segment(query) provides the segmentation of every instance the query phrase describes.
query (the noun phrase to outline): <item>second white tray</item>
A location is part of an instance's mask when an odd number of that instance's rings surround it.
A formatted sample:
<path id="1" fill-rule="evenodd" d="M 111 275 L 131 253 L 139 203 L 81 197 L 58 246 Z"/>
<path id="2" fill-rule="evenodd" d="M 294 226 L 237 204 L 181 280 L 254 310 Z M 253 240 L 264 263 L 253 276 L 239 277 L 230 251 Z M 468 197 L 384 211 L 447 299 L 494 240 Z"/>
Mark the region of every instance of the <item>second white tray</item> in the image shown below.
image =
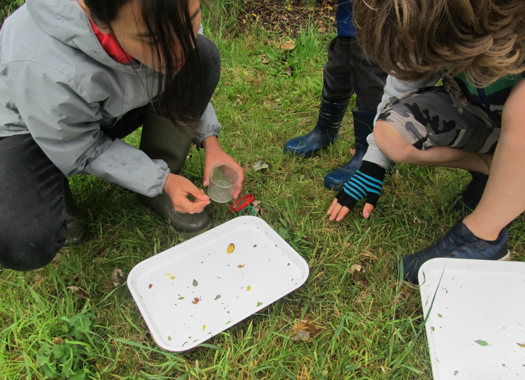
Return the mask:
<path id="1" fill-rule="evenodd" d="M 490 380 L 505 379 L 525 379 L 525 262 L 513 262 L 439 258 L 430 260 L 423 264 L 419 272 L 420 291 L 425 315 L 428 319 L 426 323 L 426 329 L 433 372 L 435 380 L 454 379 Z"/>

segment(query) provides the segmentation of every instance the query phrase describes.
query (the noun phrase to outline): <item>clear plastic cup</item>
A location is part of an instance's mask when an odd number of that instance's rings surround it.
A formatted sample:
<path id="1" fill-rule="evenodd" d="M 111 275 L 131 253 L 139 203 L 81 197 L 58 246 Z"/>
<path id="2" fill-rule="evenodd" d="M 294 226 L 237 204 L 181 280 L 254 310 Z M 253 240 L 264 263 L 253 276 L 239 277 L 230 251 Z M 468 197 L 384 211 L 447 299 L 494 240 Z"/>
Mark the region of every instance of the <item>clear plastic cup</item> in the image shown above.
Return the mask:
<path id="1" fill-rule="evenodd" d="M 208 188 L 208 196 L 214 201 L 220 203 L 225 203 L 231 200 L 232 198 L 240 178 L 239 174 L 235 171 L 233 167 L 225 163 L 218 163 L 211 168 L 210 180 Z"/>

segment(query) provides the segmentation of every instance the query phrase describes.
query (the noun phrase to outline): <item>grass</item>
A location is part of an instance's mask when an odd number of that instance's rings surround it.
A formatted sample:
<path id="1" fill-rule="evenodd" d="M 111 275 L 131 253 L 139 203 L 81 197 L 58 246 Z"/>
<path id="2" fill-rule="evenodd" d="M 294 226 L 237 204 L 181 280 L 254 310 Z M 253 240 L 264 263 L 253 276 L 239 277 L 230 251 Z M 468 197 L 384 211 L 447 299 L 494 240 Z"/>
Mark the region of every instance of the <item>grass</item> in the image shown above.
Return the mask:
<path id="1" fill-rule="evenodd" d="M 0 0 L 0 22 L 3 20 L 16 9 L 25 2 L 23 1 L 25 0 Z"/>
<path id="2" fill-rule="evenodd" d="M 261 203 L 262 217 L 305 258 L 310 268 L 309 279 L 300 289 L 185 354 L 163 351 L 154 342 L 125 284 L 125 276 L 139 262 L 189 238 L 172 229 L 156 216 L 139 205 L 134 194 L 122 188 L 92 177 L 78 177 L 71 180 L 76 200 L 89 221 L 90 239 L 81 245 L 62 249 L 51 265 L 28 273 L 0 270 L 0 377 L 8 379 L 28 378 L 113 379 L 421 379 L 432 378 L 418 290 L 397 281 L 394 263 L 398 258 L 422 248 L 440 236 L 461 216 L 451 211 L 449 202 L 469 179 L 465 171 L 397 165 L 386 179 L 383 194 L 371 220 L 362 220 L 358 206 L 339 225 L 328 222 L 324 214 L 335 194 L 322 186 L 323 175 L 346 161 L 353 141 L 350 112 L 344 122 L 340 140 L 318 156 L 305 160 L 283 155 L 282 148 L 287 139 L 310 130 L 316 119 L 322 80 L 322 68 L 331 34 L 307 29 L 294 38 L 295 49 L 288 51 L 281 48 L 290 37 L 266 32 L 257 26 L 240 30 L 233 17 L 220 22 L 207 23 L 206 31 L 217 44 L 222 54 L 223 69 L 221 81 L 213 99 L 223 129 L 221 144 L 245 169 L 246 178 L 243 193 L 252 192 Z M 522 217 L 511 226 L 510 246 L 514 260 L 525 261 Z M 203 152 L 193 149 L 184 169 L 185 175 L 197 184 L 201 184 Z M 319 335 L 309 341 L 293 341 L 294 322 L 308 318 L 319 330 Z M 212 204 L 215 226 L 234 218 L 225 205 Z M 251 166 L 261 158 L 271 167 L 266 171 L 254 171 Z M 357 276 L 350 271 L 352 264 L 361 264 L 364 273 Z M 136 132 L 126 140 L 136 145 L 141 137 Z M 232 8 L 230 3 L 224 2 L 223 12 Z"/>

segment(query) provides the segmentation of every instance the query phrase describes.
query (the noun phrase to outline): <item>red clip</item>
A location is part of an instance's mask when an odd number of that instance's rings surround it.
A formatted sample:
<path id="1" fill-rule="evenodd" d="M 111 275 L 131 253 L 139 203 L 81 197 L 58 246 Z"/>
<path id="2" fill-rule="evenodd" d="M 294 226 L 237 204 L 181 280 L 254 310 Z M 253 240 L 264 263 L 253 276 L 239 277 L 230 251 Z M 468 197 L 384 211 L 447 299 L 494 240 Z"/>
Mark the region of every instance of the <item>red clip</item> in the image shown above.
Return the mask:
<path id="1" fill-rule="evenodd" d="M 230 205 L 230 208 L 233 212 L 237 213 L 245 208 L 251 204 L 255 198 L 253 194 L 248 194 L 238 199 Z"/>

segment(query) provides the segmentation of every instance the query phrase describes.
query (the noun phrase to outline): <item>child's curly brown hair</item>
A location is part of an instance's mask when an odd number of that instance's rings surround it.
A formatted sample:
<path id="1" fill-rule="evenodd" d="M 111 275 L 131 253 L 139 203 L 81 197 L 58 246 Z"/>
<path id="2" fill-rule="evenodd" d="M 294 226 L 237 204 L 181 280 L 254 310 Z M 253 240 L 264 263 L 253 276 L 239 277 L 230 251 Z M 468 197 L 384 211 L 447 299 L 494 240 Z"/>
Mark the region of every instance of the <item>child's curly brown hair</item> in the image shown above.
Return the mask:
<path id="1" fill-rule="evenodd" d="M 525 0 L 356 0 L 354 4 L 354 19 L 357 30 L 357 37 L 365 52 L 376 59 L 384 70 L 402 80 L 417 80 L 425 78 L 431 73 L 447 71 L 453 74 L 464 73 L 474 85 L 487 85 L 505 75 L 525 72 Z"/>

